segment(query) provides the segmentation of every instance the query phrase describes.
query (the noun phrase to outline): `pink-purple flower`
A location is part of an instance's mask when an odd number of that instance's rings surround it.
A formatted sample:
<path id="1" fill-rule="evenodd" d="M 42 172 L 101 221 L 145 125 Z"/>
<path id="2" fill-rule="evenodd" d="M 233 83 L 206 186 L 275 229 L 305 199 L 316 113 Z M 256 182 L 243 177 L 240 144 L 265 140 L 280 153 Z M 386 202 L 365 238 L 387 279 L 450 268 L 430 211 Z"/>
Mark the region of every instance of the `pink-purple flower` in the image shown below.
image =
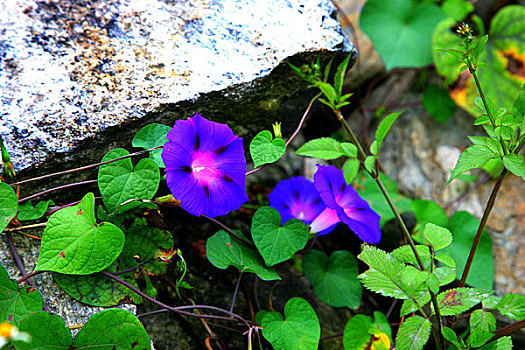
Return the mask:
<path id="1" fill-rule="evenodd" d="M 330 233 L 340 221 L 344 222 L 362 240 L 368 243 L 378 243 L 381 237 L 379 224 L 380 216 L 370 208 L 367 202 L 362 199 L 352 187 L 346 184 L 342 171 L 333 166 L 318 165 L 318 170 L 314 176 L 314 182 L 302 177 L 298 177 L 281 181 L 269 196 L 270 205 L 280 212 L 283 223 L 293 217 L 301 220 L 310 226 L 310 232 L 320 235 Z"/>
<path id="2" fill-rule="evenodd" d="M 245 189 L 245 182 L 246 162 L 241 138 L 237 137 L 227 125 L 209 121 L 198 114 L 185 120 L 178 120 L 167 135 L 168 141 L 163 147 L 162 158 L 166 168 L 166 181 L 175 199 L 180 201 L 181 207 L 191 214 L 198 216 L 202 215 L 213 217 L 224 215 L 234 210 L 239 209 L 242 204 L 248 200 Z"/>

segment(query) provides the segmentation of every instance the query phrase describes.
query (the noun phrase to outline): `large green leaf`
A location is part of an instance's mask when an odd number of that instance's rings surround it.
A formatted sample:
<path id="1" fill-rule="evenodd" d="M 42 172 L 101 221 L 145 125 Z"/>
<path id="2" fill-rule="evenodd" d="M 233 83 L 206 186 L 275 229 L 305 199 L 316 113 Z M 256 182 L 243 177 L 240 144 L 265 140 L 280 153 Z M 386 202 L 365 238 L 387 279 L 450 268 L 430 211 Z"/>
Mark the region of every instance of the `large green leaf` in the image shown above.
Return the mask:
<path id="1" fill-rule="evenodd" d="M 280 138 L 275 138 L 274 140 L 271 131 L 265 130 L 258 133 L 252 140 L 250 144 L 250 153 L 252 158 L 254 162 L 254 166 L 257 167 L 266 164 L 272 163 L 280 159 L 285 152 L 286 148 L 286 143 Z"/>
<path id="2" fill-rule="evenodd" d="M 434 250 L 438 250 L 443 249 L 449 246 L 452 242 L 452 236 L 451 232 L 447 229 L 443 227 L 435 225 L 431 223 L 427 223 L 423 231 L 423 235 L 427 241 L 434 249 Z"/>
<path id="3" fill-rule="evenodd" d="M 298 350 L 317 350 L 320 337 L 320 325 L 316 313 L 305 299 L 295 297 L 287 301 L 284 311 L 285 318 L 278 312 L 267 312 L 262 319 L 261 326 L 265 328 L 262 331 L 263 336 L 270 342 L 275 350 L 287 350 L 291 349 Z"/>
<path id="4" fill-rule="evenodd" d="M 416 315 L 410 317 L 403 322 L 400 327 L 398 333 L 396 337 L 396 349 L 401 350 L 418 350 L 422 349 L 427 342 L 430 334 L 431 328 L 431 322 L 424 318 Z"/>
<path id="5" fill-rule="evenodd" d="M 209 261 L 216 267 L 220 269 L 226 269 L 231 265 L 242 271 L 254 273 L 263 280 L 279 280 L 280 278 L 273 268 L 265 266 L 263 260 L 256 250 L 247 246 L 236 239 L 225 231 L 221 230 L 208 239 L 206 245 L 206 254 Z M 235 233 L 244 238 L 239 230 Z"/>
<path id="6" fill-rule="evenodd" d="M 281 218 L 279 212 L 275 209 L 271 207 L 263 207 L 258 209 L 253 218 L 251 231 L 253 240 L 262 257 L 267 265 L 271 266 L 289 259 L 299 250 L 304 248 L 307 242 L 309 233 L 308 227 L 300 220 L 296 219 L 288 220 L 281 228 Z"/>
<path id="7" fill-rule="evenodd" d="M 431 44 L 431 38 L 434 28 L 445 16 L 444 12 L 437 6 L 428 2 L 422 3 L 410 0 L 400 0 L 396 1 L 386 0 L 368 0 L 361 13 L 360 22 L 362 28 L 371 39 L 374 46 L 382 58 L 388 70 L 398 67 L 420 67 L 432 63 Z"/>
<path id="8" fill-rule="evenodd" d="M 31 342 L 27 343 L 19 341 L 15 342 L 16 350 L 43 350 L 47 349 L 66 350 L 70 350 L 73 340 L 71 332 L 63 319 L 56 315 L 48 312 L 41 311 L 30 314 L 22 320 L 19 327 L 20 331 L 27 332 L 31 337 Z"/>
<path id="9" fill-rule="evenodd" d="M 160 180 L 160 172 L 158 167 L 154 161 L 150 159 L 141 159 L 134 169 L 130 157 L 119 161 L 99 166 L 98 183 L 105 206 L 109 212 L 113 212 L 117 209 L 119 205 L 128 200 L 135 199 L 152 199 L 157 190 Z M 119 158 L 130 154 L 125 149 L 114 149 L 107 153 L 102 160 L 103 162 Z"/>
<path id="10" fill-rule="evenodd" d="M 453 115 L 457 108 L 456 104 L 451 98 L 447 89 L 442 88 L 435 84 L 430 84 L 425 90 L 423 97 L 423 104 L 425 109 L 436 121 L 441 122 L 445 122 Z"/>
<path id="11" fill-rule="evenodd" d="M 25 316 L 33 312 L 42 310 L 43 304 L 42 298 L 39 292 L 35 289 L 31 287 L 25 287 L 19 290 L 17 281 L 10 279 L 7 270 L 0 264 L 0 322 L 8 321 L 17 324 Z"/>
<path id="12" fill-rule="evenodd" d="M 88 193 L 78 205 L 64 208 L 52 214 L 43 233 L 38 262 L 35 270 L 56 272 L 70 274 L 85 275 L 102 271 L 110 265 L 120 254 L 124 245 L 124 234 L 118 227 L 108 222 L 96 223 L 94 212 L 94 193 Z"/>
<path id="13" fill-rule="evenodd" d="M 6 183 L 0 182 L 0 232 L 4 230 L 12 219 L 16 216 L 18 208 L 18 199 L 13 189 Z"/>
<path id="14" fill-rule="evenodd" d="M 99 273 L 87 275 L 68 275 L 55 273 L 53 277 L 56 283 L 71 297 L 87 305 L 103 307 L 109 307 L 125 303 L 134 303 L 138 304 L 142 302 L 142 298 L 128 288 L 108 277 Z M 131 273 L 126 273 L 118 276 L 118 277 L 137 288 L 139 288 Z M 114 266 L 110 266 L 107 272 L 115 272 L 116 270 Z"/>
<path id="15" fill-rule="evenodd" d="M 358 268 L 356 259 L 349 251 L 336 251 L 328 258 L 322 251 L 312 250 L 304 255 L 302 265 L 303 271 L 313 285 L 314 291 L 320 300 L 334 307 L 348 307 L 352 309 L 359 307 L 361 299 L 362 288 L 357 277 L 358 273 Z"/>
<path id="16" fill-rule="evenodd" d="M 489 38 L 484 51 L 479 60 L 487 65 L 476 70 L 485 96 L 491 100 L 495 106 L 502 107 L 512 110 L 513 105 L 523 85 L 523 70 L 525 50 L 525 7 L 518 5 L 504 6 L 493 18 L 490 25 Z M 460 75 L 459 68 L 462 64 L 454 55 L 438 50 L 451 48 L 458 49 L 462 39 L 449 29 L 455 24 L 450 18 L 439 24 L 433 35 L 433 50 L 437 71 L 446 77 L 447 84 L 454 82 Z M 479 112 L 472 101 L 479 94 L 472 76 L 466 69 L 451 90 L 451 96 L 458 105 L 475 115 Z"/>
<path id="17" fill-rule="evenodd" d="M 369 331 L 371 324 L 371 318 L 365 315 L 358 314 L 350 318 L 345 326 L 343 334 L 343 345 L 345 350 L 362 350 L 366 349 L 371 337 Z"/>
<path id="18" fill-rule="evenodd" d="M 488 147 L 484 145 L 479 144 L 475 144 L 470 146 L 462 152 L 457 162 L 447 183 L 448 184 L 455 178 L 465 172 L 472 169 L 479 168 L 483 167 L 489 160 L 499 158 L 499 152 L 495 151 Z"/>
<path id="19" fill-rule="evenodd" d="M 338 158 L 342 156 L 346 156 L 351 158 L 355 158 L 357 154 L 357 150 L 356 146 L 350 143 L 342 143 L 332 138 L 324 137 L 326 138 L 320 138 L 309 141 L 297 150 L 295 154 L 328 160 Z"/>
<path id="20" fill-rule="evenodd" d="M 128 311 L 121 309 L 115 308 L 102 311 L 92 316 L 82 328 L 75 338 L 73 344 L 73 349 L 84 349 L 88 350 L 92 349 L 109 350 L 151 350 L 151 345 L 149 337 L 145 329 L 136 316 Z"/>
<path id="21" fill-rule="evenodd" d="M 140 147 L 146 149 L 150 149 L 159 146 L 163 146 L 168 140 L 166 136 L 171 128 L 168 126 L 156 123 L 152 123 L 144 127 L 138 131 L 132 141 L 132 147 Z M 165 167 L 163 161 L 161 157 L 162 149 L 158 149 L 150 152 L 150 157 L 159 167 L 163 168 Z"/>
<path id="22" fill-rule="evenodd" d="M 479 220 L 468 212 L 460 211 L 455 213 L 451 219 L 449 228 L 453 236 L 453 243 L 443 250 L 451 255 L 456 263 L 458 276 L 462 275 L 473 242 L 479 225 Z M 494 262 L 492 252 L 492 242 L 490 237 L 486 231 L 483 231 L 466 281 L 467 284 L 474 287 L 486 289 L 492 289 L 494 281 Z"/>

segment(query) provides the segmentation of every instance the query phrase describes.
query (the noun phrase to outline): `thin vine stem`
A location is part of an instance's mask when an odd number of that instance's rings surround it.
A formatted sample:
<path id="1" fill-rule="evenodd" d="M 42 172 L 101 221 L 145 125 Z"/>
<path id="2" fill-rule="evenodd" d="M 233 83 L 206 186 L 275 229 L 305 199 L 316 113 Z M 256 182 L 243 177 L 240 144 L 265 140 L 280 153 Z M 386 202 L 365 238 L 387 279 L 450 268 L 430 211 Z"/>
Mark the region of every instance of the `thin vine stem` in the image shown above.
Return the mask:
<path id="1" fill-rule="evenodd" d="M 482 233 L 491 212 L 494 206 L 497 195 L 500 189 L 504 179 L 507 173 L 507 169 L 504 169 L 498 178 L 489 198 L 482 217 L 475 237 L 460 281 L 459 283 L 459 287 L 463 287 L 465 283 L 468 276 L 469 271 L 471 267 L 474 256 Z"/>
<path id="2" fill-rule="evenodd" d="M 65 185 L 60 186 L 46 190 L 43 191 L 29 196 L 18 200 L 19 204 L 31 199 L 50 193 L 56 191 L 76 186 L 80 186 L 85 185 L 96 183 L 99 181 L 97 180 L 87 180 L 87 181 L 72 183 Z"/>
<path id="3" fill-rule="evenodd" d="M 252 243 L 242 238 L 232 230 L 222 223 L 216 219 L 202 215 L 202 217 L 207 219 L 218 225 L 231 235 L 246 245 L 250 247 L 254 247 L 256 246 Z"/>
<path id="4" fill-rule="evenodd" d="M 522 320 L 507 326 L 500 329 L 494 332 L 492 332 L 496 334 L 487 342 L 491 342 L 496 340 L 500 338 L 511 334 L 521 329 L 525 328 L 525 319 Z"/>
<path id="5" fill-rule="evenodd" d="M 81 167 L 67 170 L 59 172 L 49 174 L 38 177 L 27 179 L 9 185 L 14 186 L 20 185 L 31 182 L 41 180 L 60 175 L 67 174 L 84 170 L 100 166 L 101 165 L 107 164 L 128 158 L 144 154 L 152 151 L 158 149 L 160 149 L 164 146 L 158 146 L 150 149 L 136 152 L 114 159 Z"/>
<path id="6" fill-rule="evenodd" d="M 419 266 L 422 271 L 425 271 L 425 268 L 417 250 L 415 244 L 407 227 L 404 221 L 379 177 L 379 172 L 373 169 L 373 171 L 369 172 L 378 185 L 384 197 L 387 201 L 397 220 L 401 228 L 403 233 L 407 240 L 415 256 Z M 428 290 L 430 294 L 432 303 L 436 314 L 437 322 L 437 330 L 432 327 L 439 349 L 443 349 L 444 341 L 441 330 L 442 328 L 442 319 L 436 295 L 429 288 Z M 339 110 L 334 110 L 337 117 L 355 145 L 362 160 L 366 159 L 366 155 L 360 143 Z"/>
<path id="7" fill-rule="evenodd" d="M 298 134 L 302 127 L 308 115 L 313 104 L 321 95 L 321 93 L 319 93 L 313 98 L 312 99 L 307 107 L 296 129 L 292 135 L 290 137 L 285 144 L 286 147 L 288 147 Z M 251 175 L 257 172 L 269 164 L 265 164 L 261 166 L 253 169 L 247 172 L 246 171 L 246 176 Z"/>
<path id="8" fill-rule="evenodd" d="M 125 281 L 114 275 L 105 271 L 100 271 L 101 274 L 112 279 L 136 293 L 145 299 L 157 305 L 172 312 L 178 313 L 187 316 L 199 318 L 205 318 L 222 320 L 231 321 L 235 320 L 239 321 L 243 323 L 248 327 L 250 327 L 250 321 L 246 320 L 242 317 L 238 315 L 217 307 L 206 305 L 190 305 L 186 306 L 172 307 L 161 302 L 151 297 L 144 293 Z M 227 314 L 231 317 L 227 317 L 212 315 L 199 315 L 194 313 L 183 311 L 189 309 L 205 309 Z"/>

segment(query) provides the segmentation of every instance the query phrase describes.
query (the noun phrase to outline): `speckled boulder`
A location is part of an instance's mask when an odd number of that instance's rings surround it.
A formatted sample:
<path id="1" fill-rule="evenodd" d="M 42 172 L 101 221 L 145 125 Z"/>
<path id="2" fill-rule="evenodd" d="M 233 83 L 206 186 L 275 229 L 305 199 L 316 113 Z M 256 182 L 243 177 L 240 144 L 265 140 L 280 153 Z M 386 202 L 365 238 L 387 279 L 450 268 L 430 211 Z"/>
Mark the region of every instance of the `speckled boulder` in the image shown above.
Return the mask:
<path id="1" fill-rule="evenodd" d="M 188 1 L 148 0 L 57 0 L 39 1 L 0 1 L 0 132 L 22 178 L 34 174 L 29 170 L 38 164 L 40 173 L 61 170 L 72 166 L 65 163 L 74 161 L 76 165 L 97 161 L 111 148 L 128 145 L 135 132 L 141 127 L 154 121 L 172 125 L 176 119 L 192 115 L 197 111 L 209 119 L 230 124 L 238 135 L 248 137 L 263 129 L 268 129 L 274 120 L 284 121 L 285 130 L 291 129 L 295 121 L 302 113 L 307 99 L 306 85 L 282 62 L 287 59 L 297 64 L 313 60 L 322 51 L 326 58 L 341 50 L 356 53 L 341 33 L 340 24 L 330 16 L 335 9 L 329 0 L 300 1 L 270 0 L 210 0 Z"/>

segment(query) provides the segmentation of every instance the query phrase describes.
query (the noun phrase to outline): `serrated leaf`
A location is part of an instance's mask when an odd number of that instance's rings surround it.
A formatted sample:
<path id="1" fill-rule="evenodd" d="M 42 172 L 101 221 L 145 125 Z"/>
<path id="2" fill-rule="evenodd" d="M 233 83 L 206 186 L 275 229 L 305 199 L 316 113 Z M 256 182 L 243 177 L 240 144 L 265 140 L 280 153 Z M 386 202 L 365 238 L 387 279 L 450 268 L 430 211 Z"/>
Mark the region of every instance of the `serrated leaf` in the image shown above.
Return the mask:
<path id="1" fill-rule="evenodd" d="M 506 154 L 503 158 L 503 163 L 506 168 L 512 173 L 517 176 L 521 177 L 525 180 L 525 162 L 522 155 L 512 154 Z"/>
<path id="2" fill-rule="evenodd" d="M 403 245 L 391 252 L 392 256 L 402 262 L 410 264 L 416 267 L 420 267 L 410 245 Z M 420 257 L 426 270 L 430 267 L 431 258 L 428 246 L 422 245 L 416 245 L 415 247 L 417 252 Z"/>
<path id="3" fill-rule="evenodd" d="M 250 153 L 252 158 L 254 162 L 254 166 L 258 167 L 264 164 L 272 163 L 280 159 L 285 152 L 286 148 L 286 144 L 283 140 L 279 138 L 273 139 L 273 136 L 271 132 L 267 130 L 265 130 L 258 133 L 252 140 L 250 144 Z"/>
<path id="4" fill-rule="evenodd" d="M 505 336 L 480 348 L 479 350 L 512 350 L 512 340 L 510 336 Z"/>
<path id="5" fill-rule="evenodd" d="M 73 344 L 73 348 L 84 349 L 88 350 L 93 349 L 103 349 L 126 350 L 132 349 L 137 350 L 151 350 L 151 344 L 149 336 L 143 326 L 135 315 L 123 309 L 114 308 L 102 311 L 92 316 L 79 332 L 75 338 Z"/>
<path id="6" fill-rule="evenodd" d="M 436 254 L 435 258 L 441 263 L 448 267 L 450 267 L 455 268 L 456 266 L 455 262 L 451 255 L 446 253 L 439 253 L 441 254 Z"/>
<path id="7" fill-rule="evenodd" d="M 339 158 L 345 154 L 341 145 L 337 140 L 330 138 L 320 138 L 309 141 L 297 150 L 294 154 L 300 155 L 323 159 L 327 160 Z"/>
<path id="8" fill-rule="evenodd" d="M 120 254 L 124 245 L 124 234 L 119 228 L 109 222 L 96 223 L 94 212 L 94 193 L 88 193 L 78 205 L 64 208 L 51 215 L 43 234 L 36 271 L 51 271 L 69 274 L 86 275 L 102 271 L 110 265 Z"/>
<path id="9" fill-rule="evenodd" d="M 486 164 L 489 160 L 499 158 L 499 153 L 495 152 L 488 147 L 483 145 L 472 145 L 465 149 L 459 158 L 455 167 L 452 172 L 451 176 L 448 181 L 447 184 L 451 182 L 455 178 L 459 175 L 467 171 L 472 169 L 479 168 Z"/>
<path id="10" fill-rule="evenodd" d="M 457 277 L 455 268 L 446 266 L 444 267 L 439 267 L 435 268 L 434 273 L 437 277 L 439 281 L 440 286 L 446 285 L 453 282 L 456 278 Z"/>
<path id="11" fill-rule="evenodd" d="M 254 243 L 264 260 L 267 266 L 271 266 L 289 259 L 298 251 L 304 248 L 308 240 L 309 230 L 307 226 L 300 220 L 296 219 L 287 220 L 281 228 L 281 218 L 279 212 L 275 209 L 271 207 L 262 207 L 253 215 L 251 231 Z"/>
<path id="12" fill-rule="evenodd" d="M 448 247 L 452 242 L 452 236 L 451 232 L 447 229 L 443 227 L 435 225 L 431 223 L 425 225 L 423 231 L 423 235 L 431 246 L 433 246 L 435 251 Z"/>
<path id="13" fill-rule="evenodd" d="M 51 200 L 38 202 L 36 206 L 33 206 L 32 202 L 33 201 L 29 200 L 20 205 L 19 204 L 18 220 L 23 221 L 35 220 L 41 218 L 47 211 L 49 205 L 54 205 L 54 202 Z"/>
<path id="14" fill-rule="evenodd" d="M 211 264 L 220 269 L 226 269 L 231 265 L 242 271 L 255 273 L 263 280 L 279 280 L 280 278 L 273 268 L 265 266 L 262 257 L 252 248 L 248 247 L 233 237 L 225 231 L 221 230 L 208 239 L 206 245 L 206 255 Z M 240 230 L 235 232 L 242 237 Z"/>
<path id="15" fill-rule="evenodd" d="M 401 299 L 405 299 L 409 298 L 406 291 L 402 290 L 401 273 L 405 266 L 405 265 L 389 254 L 372 246 L 365 246 L 358 258 L 369 265 L 370 269 L 358 276 L 361 280 L 365 287 L 375 292 L 383 295 Z"/>
<path id="16" fill-rule="evenodd" d="M 518 97 L 514 103 L 513 107 L 513 111 L 515 118 L 517 118 L 520 122 L 521 120 L 520 130 L 521 128 L 521 133 L 525 133 L 525 83 L 524 83 Z"/>
<path id="17" fill-rule="evenodd" d="M 323 252 L 315 250 L 311 250 L 303 256 L 302 268 L 307 278 L 311 281 L 315 293 L 320 300 L 334 307 L 347 307 L 353 309 L 359 307 L 361 299 L 362 289 L 361 285 L 357 277 L 358 273 L 357 261 L 353 255 L 347 251 L 337 251 L 333 252 L 329 259 Z"/>
<path id="18" fill-rule="evenodd" d="M 341 142 L 340 145 L 342 152 L 344 155 L 350 158 L 355 158 L 357 155 L 357 148 L 354 144 L 347 142 Z"/>
<path id="19" fill-rule="evenodd" d="M 460 342 L 461 341 L 461 337 L 459 341 L 458 342 L 458 338 L 456 334 L 451 328 L 447 327 L 442 327 L 442 333 L 445 339 L 452 343 L 454 345 L 455 345 L 458 350 L 465 350 L 467 346 L 463 346 Z"/>
<path id="20" fill-rule="evenodd" d="M 290 349 L 305 350 L 314 350 L 318 348 L 320 337 L 320 325 L 316 313 L 309 303 L 303 299 L 295 297 L 288 300 L 285 306 L 284 312 L 285 318 L 278 312 L 267 312 L 262 319 L 261 326 L 265 328 L 262 331 L 263 336 L 269 341 L 275 350 L 286 350 Z"/>
<path id="21" fill-rule="evenodd" d="M 406 316 L 407 315 L 413 312 L 417 312 L 419 310 L 414 301 L 410 299 L 405 299 L 407 300 L 403 300 L 403 303 L 400 312 L 400 317 Z M 420 294 L 415 300 L 420 307 L 422 307 L 428 303 L 430 302 L 431 298 L 430 294 L 427 290 L 427 292 L 423 293 Z"/>
<path id="22" fill-rule="evenodd" d="M 17 281 L 10 279 L 7 270 L 0 264 L 0 322 L 8 321 L 13 323 L 18 324 L 22 318 L 31 313 L 42 310 L 43 304 L 42 298 L 39 292 L 35 289 L 31 287 L 26 287 L 19 289 Z"/>
<path id="23" fill-rule="evenodd" d="M 158 188 L 160 180 L 160 172 L 158 167 L 154 161 L 150 159 L 141 159 L 133 169 L 132 161 L 128 158 L 100 166 L 98 174 L 98 183 L 102 196 L 104 204 L 110 213 L 118 209 L 119 205 L 131 199 L 152 199 Z M 130 153 L 123 149 L 114 149 L 107 153 L 102 160 L 104 162 L 125 156 Z"/>
<path id="24" fill-rule="evenodd" d="M 369 316 L 359 314 L 350 318 L 345 326 L 343 334 L 343 345 L 345 350 L 358 350 L 365 349 L 370 341 L 371 337 L 369 333 L 369 330 L 371 326 L 371 320 Z"/>
<path id="25" fill-rule="evenodd" d="M 482 309 L 479 309 L 472 312 L 469 319 L 470 327 L 471 331 L 478 330 L 485 332 L 492 332 L 496 330 L 496 320 L 493 314 Z"/>
<path id="26" fill-rule="evenodd" d="M 132 141 L 132 147 L 140 147 L 145 149 L 149 149 L 160 146 L 163 146 L 168 140 L 166 136 L 171 128 L 168 126 L 156 123 L 152 123 L 144 127 L 137 132 L 134 137 Z M 149 152 L 149 157 L 156 163 L 158 167 L 165 168 L 161 155 L 163 149 L 158 149 Z"/>
<path id="27" fill-rule="evenodd" d="M 494 152 L 498 152 L 498 154 L 501 147 L 498 141 L 495 140 L 488 137 L 479 137 L 469 136 L 470 141 L 474 144 L 479 145 L 483 145 L 489 148 Z"/>
<path id="28" fill-rule="evenodd" d="M 450 97 L 448 90 L 441 88 L 435 84 L 431 84 L 424 90 L 423 101 L 423 105 L 426 111 L 432 116 L 435 121 L 441 122 L 445 122 L 453 115 L 457 108 L 456 103 Z"/>
<path id="29" fill-rule="evenodd" d="M 457 315 L 471 308 L 489 296 L 493 292 L 474 288 L 457 288 L 455 289 L 451 289 L 438 294 L 437 299 L 442 316 L 448 316 Z"/>
<path id="30" fill-rule="evenodd" d="M 3 182 L 0 182 L 0 233 L 4 230 L 12 219 L 16 216 L 18 208 L 18 199 L 13 189 L 7 184 Z"/>
<path id="31" fill-rule="evenodd" d="M 357 159 L 353 158 L 355 159 L 348 159 L 344 164 L 342 169 L 346 184 L 351 184 L 351 183 L 357 174 L 359 170 L 360 163 Z"/>
<path id="32" fill-rule="evenodd" d="M 338 67 L 336 73 L 334 77 L 334 87 L 337 94 L 338 99 L 338 101 L 341 96 L 343 84 L 345 76 L 346 70 L 352 56 L 352 54 L 349 54 L 345 59 Z"/>
<path id="33" fill-rule="evenodd" d="M 498 306 L 497 305 L 501 300 L 501 298 L 494 295 L 492 295 L 482 301 L 482 305 L 483 309 L 494 309 Z"/>
<path id="34" fill-rule="evenodd" d="M 27 343 L 20 341 L 14 342 L 17 350 L 41 350 L 46 349 L 69 350 L 73 341 L 71 332 L 63 319 L 56 315 L 48 312 L 39 311 L 26 316 L 21 322 L 19 328 L 20 331 L 29 333 L 31 337 L 31 342 Z"/>
<path id="35" fill-rule="evenodd" d="M 453 236 L 453 243 L 443 251 L 450 254 L 456 262 L 457 272 L 458 277 L 462 275 L 469 253 L 479 225 L 479 221 L 476 217 L 469 213 L 464 211 L 460 211 L 455 213 L 451 219 L 449 228 Z M 492 242 L 488 233 L 484 230 L 481 236 L 466 282 L 469 286 L 486 289 L 492 289 L 494 281 L 494 263 L 492 251 Z"/>
<path id="36" fill-rule="evenodd" d="M 376 132 L 376 137 L 375 141 L 377 142 L 377 155 L 379 154 L 383 140 L 384 140 L 391 128 L 393 124 L 401 114 L 403 112 L 396 112 L 388 115 L 381 121 Z"/>
<path id="37" fill-rule="evenodd" d="M 402 288 L 406 291 L 407 295 L 412 296 L 418 296 L 426 292 L 427 288 L 425 283 L 429 277 L 428 272 L 419 270 L 419 269 L 413 266 L 406 266 L 401 272 L 401 276 Z"/>
<path id="38" fill-rule="evenodd" d="M 503 315 L 515 320 L 520 320 L 525 319 L 525 296 L 518 294 L 508 294 L 503 296 L 500 302 L 496 306 L 499 312 Z"/>
<path id="39" fill-rule="evenodd" d="M 406 319 L 401 325 L 399 329 L 398 333 L 396 337 L 396 349 L 401 350 L 418 350 L 422 349 L 427 342 L 429 338 L 431 327 L 430 321 L 420 316 L 415 315 Z"/>
<path id="40" fill-rule="evenodd" d="M 361 27 L 370 38 L 373 44 L 385 63 L 387 70 L 399 67 L 420 67 L 432 63 L 431 46 L 431 38 L 433 30 L 440 20 L 445 18 L 444 12 L 434 4 L 414 2 L 410 0 L 395 1 L 369 0 L 362 9 L 360 20 Z"/>

